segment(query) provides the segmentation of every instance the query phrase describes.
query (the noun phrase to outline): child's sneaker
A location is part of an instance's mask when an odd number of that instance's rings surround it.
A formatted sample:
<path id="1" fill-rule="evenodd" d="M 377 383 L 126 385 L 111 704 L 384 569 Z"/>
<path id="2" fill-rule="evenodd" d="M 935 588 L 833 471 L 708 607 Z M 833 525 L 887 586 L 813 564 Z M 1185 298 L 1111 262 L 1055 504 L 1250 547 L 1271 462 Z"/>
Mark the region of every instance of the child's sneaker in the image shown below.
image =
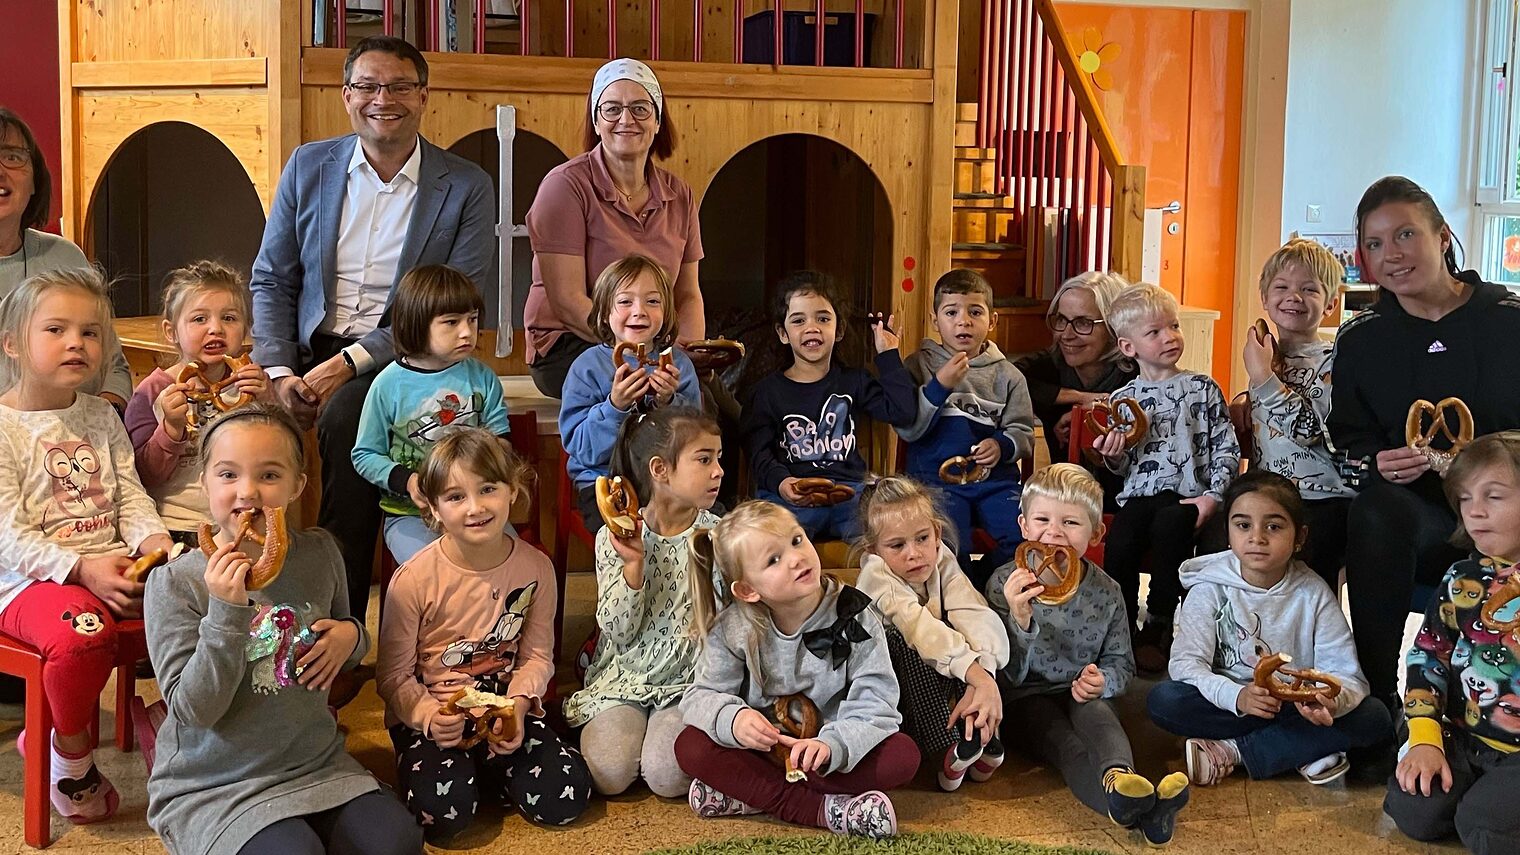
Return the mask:
<path id="1" fill-rule="evenodd" d="M 894 837 L 897 833 L 897 821 L 894 807 L 889 797 L 881 791 L 870 791 L 856 796 L 840 795 L 824 795 L 823 816 L 826 828 L 835 834 L 865 837 L 874 841 Z"/>
<path id="2" fill-rule="evenodd" d="M 956 791 L 963 782 L 967 770 L 983 756 L 984 749 L 978 736 L 974 735 L 968 739 L 963 736 L 945 752 L 938 776 L 939 786 L 946 792 Z"/>
<path id="3" fill-rule="evenodd" d="M 724 794 L 697 779 L 693 779 L 689 789 L 688 802 L 695 814 L 705 818 L 753 815 L 760 813 L 757 809 Z"/>
<path id="4" fill-rule="evenodd" d="M 1192 782 L 1202 786 L 1210 786 L 1228 777 L 1241 759 L 1238 750 L 1232 740 L 1215 740 L 1196 738 L 1188 738 L 1185 743 L 1184 751 L 1186 760 L 1187 776 Z"/>
<path id="5" fill-rule="evenodd" d="M 973 782 L 986 782 L 1005 760 L 1005 750 L 998 737 L 994 735 L 984 747 L 982 755 L 971 767 L 967 774 Z"/>
<path id="6" fill-rule="evenodd" d="M 105 821 L 113 816 L 119 805 L 119 795 L 113 784 L 99 772 L 90 750 L 77 757 L 67 756 L 54 745 L 51 750 L 50 767 L 51 786 L 49 793 L 52 806 L 59 814 L 73 823 L 82 825 Z M 25 760 L 25 729 L 16 740 L 18 754 Z"/>
<path id="7" fill-rule="evenodd" d="M 1156 802 L 1155 788 L 1144 778 L 1136 774 L 1129 767 L 1115 766 L 1105 772 L 1102 781 L 1107 797 L 1108 814 L 1113 822 L 1122 827 L 1130 828 L 1138 824 L 1143 816 L 1152 810 Z"/>
<path id="8" fill-rule="evenodd" d="M 1334 782 L 1347 774 L 1351 765 L 1346 754 L 1342 751 L 1326 756 L 1298 768 L 1299 773 L 1305 780 L 1314 785 L 1324 785 Z"/>
<path id="9" fill-rule="evenodd" d="M 1140 828 L 1148 844 L 1157 847 L 1165 846 L 1170 843 L 1175 832 L 1177 814 L 1187 805 L 1190 797 L 1189 779 L 1182 772 L 1175 772 L 1163 778 L 1156 787 L 1156 804 L 1140 821 Z"/>

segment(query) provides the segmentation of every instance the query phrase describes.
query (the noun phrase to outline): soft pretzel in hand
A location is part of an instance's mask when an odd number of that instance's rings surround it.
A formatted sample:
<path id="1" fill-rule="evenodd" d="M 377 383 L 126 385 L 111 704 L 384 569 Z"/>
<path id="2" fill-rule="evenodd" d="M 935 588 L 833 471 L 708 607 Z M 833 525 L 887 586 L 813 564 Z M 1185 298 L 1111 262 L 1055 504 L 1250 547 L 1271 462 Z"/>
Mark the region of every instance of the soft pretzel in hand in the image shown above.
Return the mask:
<path id="1" fill-rule="evenodd" d="M 823 507 L 836 505 L 849 500 L 855 496 L 855 490 L 850 486 L 836 483 L 829 479 L 820 477 L 798 478 L 794 485 L 794 489 L 802 498 L 800 505 L 810 507 Z"/>
<path id="2" fill-rule="evenodd" d="M 1270 348 L 1271 356 L 1270 363 L 1272 373 L 1280 378 L 1283 374 L 1286 367 L 1286 361 L 1265 319 L 1258 318 L 1251 326 L 1251 332 L 1259 345 Z"/>
<path id="3" fill-rule="evenodd" d="M 1442 475 L 1463 448 L 1472 442 L 1474 435 L 1474 420 L 1470 408 L 1458 397 L 1448 397 L 1435 404 L 1423 399 L 1416 400 L 1410 407 L 1406 419 L 1406 445 L 1424 454 L 1433 470 Z M 1437 449 L 1433 447 L 1434 441 L 1443 435 L 1450 443 L 1448 449 Z M 1458 431 L 1453 434 L 1447 421 L 1448 411 L 1457 417 Z M 1425 421 L 1427 415 L 1430 420 L 1427 428 Z"/>
<path id="4" fill-rule="evenodd" d="M 968 456 L 958 455 L 944 461 L 938 471 L 942 481 L 949 484 L 962 485 L 983 481 L 991 475 L 991 468 L 983 466 Z"/>
<path id="5" fill-rule="evenodd" d="M 624 354 L 632 352 L 637 363 L 642 366 L 652 366 L 662 369 L 673 365 L 673 357 L 672 352 L 669 348 L 654 355 L 649 354 L 648 344 L 623 341 L 618 343 L 613 350 L 613 364 L 615 368 L 625 363 Z"/>
<path id="6" fill-rule="evenodd" d="M 1032 573 L 1037 581 L 1045 590 L 1034 599 L 1043 604 L 1057 606 L 1067 603 L 1076 593 L 1082 579 L 1083 568 L 1080 556 L 1074 548 L 1064 544 L 1048 544 L 1036 541 L 1024 541 L 1016 549 L 1014 556 L 1015 565 Z"/>
<path id="7" fill-rule="evenodd" d="M 137 583 L 143 582 L 152 570 L 177 558 L 185 551 L 184 543 L 175 543 L 171 549 L 155 549 L 137 559 L 123 571 L 123 577 L 132 582 Z"/>
<path id="8" fill-rule="evenodd" d="M 821 718 L 818 708 L 804 693 L 782 696 L 775 701 L 774 710 L 778 728 L 797 739 L 812 739 L 817 737 L 821 724 Z M 784 767 L 786 780 L 791 783 L 807 780 L 807 774 L 792 764 L 790 749 L 778 743 L 771 749 L 773 758 L 779 760 Z M 799 712 L 800 718 L 793 718 L 794 705 Z"/>
<path id="9" fill-rule="evenodd" d="M 595 485 L 597 504 L 604 522 L 614 536 L 624 539 L 633 538 L 638 534 L 638 523 L 641 518 L 639 500 L 632 484 L 620 476 L 598 476 Z"/>
<path id="10" fill-rule="evenodd" d="M 258 590 L 272 583 L 280 575 L 289 545 L 284 506 L 248 510 L 241 513 L 238 519 L 238 530 L 233 533 L 233 549 L 237 550 L 245 539 L 250 539 L 262 546 L 261 555 L 251 568 L 246 584 L 247 590 Z M 209 558 L 216 552 L 215 531 L 209 523 L 204 523 L 200 527 L 198 541 L 203 553 Z M 261 533 L 254 526 L 254 519 L 260 516 L 264 517 L 264 529 Z"/>
<path id="11" fill-rule="evenodd" d="M 1261 658 L 1255 667 L 1253 673 L 1255 685 L 1266 689 L 1273 697 L 1290 702 L 1318 702 L 1321 696 L 1328 700 L 1338 696 L 1342 688 L 1340 681 L 1332 675 L 1316 669 L 1293 669 L 1284 667 L 1292 662 L 1292 657 L 1285 653 L 1273 653 Z M 1289 681 L 1278 679 L 1278 674 L 1288 677 Z"/>
<path id="12" fill-rule="evenodd" d="M 470 749 L 484 740 L 499 746 L 509 744 L 516 736 L 515 700 L 471 687 L 459 689 L 438 711 L 445 715 L 465 715 L 473 724 L 474 732 L 459 743 L 459 748 Z M 495 731 L 493 725 L 498 721 L 503 723 L 501 731 Z"/>
<path id="13" fill-rule="evenodd" d="M 1120 432 L 1124 437 L 1124 449 L 1132 449 L 1143 441 L 1149 430 L 1149 419 L 1137 400 L 1130 397 L 1095 401 L 1085 416 L 1085 423 L 1088 429 L 1096 435 L 1102 436 L 1112 432 Z"/>
<path id="14" fill-rule="evenodd" d="M 237 371 L 249 364 L 248 358 L 226 357 L 223 361 L 227 372 L 221 380 L 215 382 L 205 375 L 206 367 L 196 360 L 186 363 L 175 378 L 176 383 L 189 384 L 191 380 L 199 380 L 205 390 L 191 388 L 186 391 L 186 397 L 191 403 L 187 415 L 187 427 L 192 430 L 199 428 L 198 406 L 210 402 L 218 412 L 227 412 L 252 402 L 255 397 L 250 393 L 241 391 L 235 400 L 230 402 L 223 396 L 223 391 L 237 382 Z"/>
<path id="15" fill-rule="evenodd" d="M 743 343 L 719 337 L 719 338 L 692 341 L 683 348 L 693 357 L 701 369 L 721 371 L 739 362 L 745 355 L 745 347 Z"/>
<path id="16" fill-rule="evenodd" d="M 1491 631 L 1499 633 L 1509 633 L 1520 629 L 1520 611 L 1508 620 L 1500 620 L 1497 616 L 1498 611 L 1510 602 L 1520 596 L 1520 571 L 1509 577 L 1488 595 L 1481 609 L 1482 623 Z"/>

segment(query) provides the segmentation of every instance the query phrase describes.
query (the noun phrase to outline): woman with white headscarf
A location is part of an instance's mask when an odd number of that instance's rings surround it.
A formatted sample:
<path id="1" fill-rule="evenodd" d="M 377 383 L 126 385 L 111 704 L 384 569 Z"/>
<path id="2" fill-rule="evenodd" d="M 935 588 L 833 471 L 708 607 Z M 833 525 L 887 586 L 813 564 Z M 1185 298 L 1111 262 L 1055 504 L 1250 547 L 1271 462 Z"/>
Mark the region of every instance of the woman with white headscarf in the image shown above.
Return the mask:
<path id="1" fill-rule="evenodd" d="M 585 141 L 588 151 L 547 173 L 526 218 L 533 252 L 533 280 L 524 311 L 530 369 L 537 387 L 546 395 L 559 398 L 566 374 L 577 356 L 597 341 L 589 323 L 591 286 L 604 268 L 632 252 L 653 258 L 674 282 L 675 306 L 683 342 L 705 337 L 704 307 L 698 281 L 698 261 L 703 257 L 697 207 L 691 188 L 678 177 L 654 165 L 650 158 L 667 159 L 675 149 L 676 135 L 658 80 L 646 64 L 632 59 L 616 59 L 602 66 L 595 76 L 587 107 Z"/>

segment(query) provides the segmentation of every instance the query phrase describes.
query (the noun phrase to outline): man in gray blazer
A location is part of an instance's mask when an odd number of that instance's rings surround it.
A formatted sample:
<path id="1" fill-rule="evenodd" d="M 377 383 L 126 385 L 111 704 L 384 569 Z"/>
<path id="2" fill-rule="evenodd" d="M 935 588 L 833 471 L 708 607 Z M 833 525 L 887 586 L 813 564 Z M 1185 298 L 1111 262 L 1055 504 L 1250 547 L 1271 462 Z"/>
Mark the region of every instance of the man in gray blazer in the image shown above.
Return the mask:
<path id="1" fill-rule="evenodd" d="M 362 404 L 376 372 L 395 358 L 389 313 L 395 286 L 407 271 L 421 265 L 448 264 L 468 275 L 494 305 L 496 256 L 494 188 L 481 168 L 422 139 L 418 129 L 428 97 L 428 67 L 419 50 L 400 38 L 379 36 L 362 39 L 349 53 L 345 65 L 343 99 L 355 133 L 299 146 L 284 168 L 251 278 L 255 361 L 267 369 L 279 399 L 308 425 L 315 418 L 322 464 L 322 492 L 318 523 L 337 537 L 345 560 L 352 613 L 362 620 L 366 612 L 376 536 L 381 524 L 378 489 L 356 473 L 351 460 Z"/>

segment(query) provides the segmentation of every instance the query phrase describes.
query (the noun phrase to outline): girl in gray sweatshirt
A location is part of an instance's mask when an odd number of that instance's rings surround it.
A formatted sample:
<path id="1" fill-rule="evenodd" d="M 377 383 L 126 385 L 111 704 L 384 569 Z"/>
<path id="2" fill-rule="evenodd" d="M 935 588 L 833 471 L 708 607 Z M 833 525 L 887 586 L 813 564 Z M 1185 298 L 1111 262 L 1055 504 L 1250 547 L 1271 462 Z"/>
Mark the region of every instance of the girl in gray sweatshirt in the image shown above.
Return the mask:
<path id="1" fill-rule="evenodd" d="M 864 593 L 821 575 L 819 556 L 790 511 L 766 501 L 744 502 L 713 528 L 695 533 L 692 552 L 703 569 L 688 575 L 693 587 L 693 631 L 706 636 L 693 684 L 680 705 L 688 726 L 675 743 L 680 767 L 693 778 L 688 801 L 704 817 L 765 813 L 795 824 L 827 828 L 835 833 L 880 838 L 896 835 L 896 813 L 885 791 L 909 782 L 918 768 L 918 748 L 899 731 L 898 688 L 879 622 Z M 727 583 L 722 611 L 713 616 L 713 575 Z"/>
<path id="2" fill-rule="evenodd" d="M 248 539 L 237 545 L 240 513 L 255 509 L 260 530 L 271 510 L 285 509 L 305 484 L 301 433 L 285 410 L 256 403 L 223 416 L 203 433 L 201 448 L 202 481 L 219 531 L 210 557 L 197 548 L 149 576 L 144 606 L 148 646 L 168 710 L 157 734 L 156 759 L 148 783 L 148 821 L 173 855 L 248 855 L 360 851 L 374 855 L 405 855 L 422 852 L 422 832 L 408 811 L 349 754 L 327 705 L 327 691 L 338 671 L 356 666 L 369 647 L 363 624 L 350 616 L 342 557 L 334 539 L 322 530 L 290 531 L 282 570 L 259 590 L 248 590 L 250 570 L 263 558 L 261 545 Z"/>

